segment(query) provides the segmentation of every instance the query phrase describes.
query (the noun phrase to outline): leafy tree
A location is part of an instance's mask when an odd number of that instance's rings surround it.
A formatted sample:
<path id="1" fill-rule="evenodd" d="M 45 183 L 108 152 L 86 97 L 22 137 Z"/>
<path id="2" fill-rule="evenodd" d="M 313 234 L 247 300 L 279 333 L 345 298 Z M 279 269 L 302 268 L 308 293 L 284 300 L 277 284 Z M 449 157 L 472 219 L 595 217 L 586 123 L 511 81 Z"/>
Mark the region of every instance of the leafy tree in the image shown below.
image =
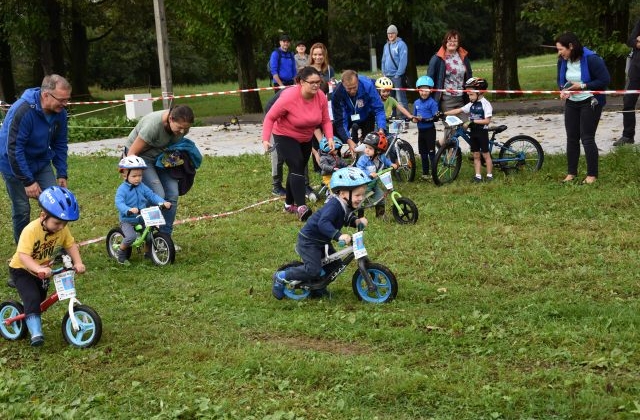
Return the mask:
<path id="1" fill-rule="evenodd" d="M 622 87 L 624 83 L 624 58 L 629 52 L 629 48 L 625 45 L 629 30 L 629 12 L 632 5 L 637 5 L 639 1 L 621 0 L 610 0 L 606 1 L 594 0 L 524 0 L 522 16 L 531 23 L 557 34 L 569 31 L 574 32 L 583 44 L 594 50 L 603 57 L 612 75 L 612 85 L 616 87 Z"/>

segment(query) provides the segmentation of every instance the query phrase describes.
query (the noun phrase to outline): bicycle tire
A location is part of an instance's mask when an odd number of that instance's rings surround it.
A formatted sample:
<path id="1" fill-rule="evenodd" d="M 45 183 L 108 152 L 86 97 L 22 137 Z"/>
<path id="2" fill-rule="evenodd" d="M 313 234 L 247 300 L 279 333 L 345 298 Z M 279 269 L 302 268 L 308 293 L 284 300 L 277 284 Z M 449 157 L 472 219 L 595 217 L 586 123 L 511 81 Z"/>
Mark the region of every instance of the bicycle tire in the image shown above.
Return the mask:
<path id="1" fill-rule="evenodd" d="M 292 286 L 289 284 L 285 283 L 284 295 L 288 298 L 294 300 L 302 300 L 306 298 L 310 295 L 311 291 L 310 290 Z M 276 271 L 283 271 L 290 267 L 294 267 L 303 265 L 303 263 L 299 261 L 295 261 L 283 265 L 279 267 Z"/>
<path id="2" fill-rule="evenodd" d="M 159 266 L 163 266 L 174 263 L 176 254 L 175 247 L 170 235 L 162 232 L 155 232 L 152 239 L 150 257 L 154 264 Z"/>
<path id="3" fill-rule="evenodd" d="M 403 224 L 414 224 L 417 222 L 419 214 L 418 209 L 415 203 L 411 200 L 405 197 L 401 197 L 396 200 L 400 209 L 401 207 L 402 215 L 396 206 L 392 204 L 392 211 L 394 218 L 398 223 Z"/>
<path id="4" fill-rule="evenodd" d="M 397 159 L 399 163 L 399 167 L 394 170 L 395 178 L 401 182 L 411 182 L 415 181 L 416 167 L 415 153 L 411 144 L 401 139 L 398 139 L 398 154 Z"/>
<path id="5" fill-rule="evenodd" d="M 25 320 L 15 321 L 8 325 L 4 324 L 4 320 L 17 316 L 25 312 L 22 304 L 13 300 L 9 300 L 0 303 L 0 334 L 6 339 L 10 341 L 14 341 L 25 338 L 27 337 L 28 331 Z"/>
<path id="6" fill-rule="evenodd" d="M 67 311 L 62 320 L 62 334 L 68 344 L 78 348 L 84 348 L 91 347 L 98 343 L 101 337 L 102 331 L 102 322 L 100 317 L 95 310 L 88 306 L 84 305 L 78 305 L 74 307 L 74 316 L 80 328 L 78 331 L 73 331 L 73 324 Z"/>
<path id="7" fill-rule="evenodd" d="M 116 253 L 124 239 L 124 235 L 121 228 L 117 227 L 110 230 L 106 238 L 106 250 L 109 257 L 117 261 L 117 257 Z M 126 254 L 126 259 L 130 258 L 132 252 L 131 247 L 128 247 L 125 252 Z"/>
<path id="8" fill-rule="evenodd" d="M 455 142 L 450 142 L 439 149 L 434 159 L 432 170 L 432 178 L 435 185 L 440 186 L 454 181 L 458 177 L 462 163 L 462 155 L 461 150 Z"/>
<path id="9" fill-rule="evenodd" d="M 384 265 L 372 262 L 367 262 L 367 270 L 373 281 L 376 286 L 376 291 L 372 292 L 368 290 L 367 284 L 364 278 L 361 274 L 359 270 L 356 270 L 352 278 L 352 288 L 354 293 L 359 300 L 371 303 L 386 303 L 390 302 L 397 297 L 398 289 L 398 283 L 396 278 L 392 271 Z"/>
<path id="10" fill-rule="evenodd" d="M 523 135 L 518 135 L 511 138 L 505 142 L 499 153 L 499 159 L 508 158 L 519 158 L 516 160 L 504 162 L 499 162 L 500 169 L 506 172 L 523 170 L 527 170 L 534 172 L 541 169 L 544 159 L 544 153 L 542 148 L 538 141 L 531 136 Z M 517 157 L 522 153 L 522 158 Z"/>

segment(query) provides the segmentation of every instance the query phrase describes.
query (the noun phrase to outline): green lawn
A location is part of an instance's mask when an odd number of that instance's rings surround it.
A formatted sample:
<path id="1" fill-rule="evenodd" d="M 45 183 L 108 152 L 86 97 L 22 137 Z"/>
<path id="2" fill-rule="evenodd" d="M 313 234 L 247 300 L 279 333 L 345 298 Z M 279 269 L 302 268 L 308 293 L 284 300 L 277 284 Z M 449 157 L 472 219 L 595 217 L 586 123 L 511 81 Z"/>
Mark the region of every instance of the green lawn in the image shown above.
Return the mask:
<path id="1" fill-rule="evenodd" d="M 282 201 L 270 202 L 241 212 L 177 226 L 173 237 L 183 248 L 174 265 L 160 270 L 136 255 L 127 268 L 107 259 L 103 241 L 81 248 L 89 272 L 78 278 L 79 299 L 99 311 L 105 326 L 99 346 L 79 351 L 64 344 L 59 328 L 65 305 L 57 305 L 44 315 L 45 347 L 34 350 L 24 341 L 0 344 L 0 412 L 2 418 L 249 419 L 634 419 L 640 416 L 639 294 L 638 175 L 640 168 L 638 150 L 625 148 L 602 157 L 599 182 L 593 186 L 561 185 L 565 164 L 564 156 L 548 156 L 540 173 L 498 177 L 492 184 L 471 185 L 471 166 L 465 156 L 462 175 L 455 184 L 439 188 L 423 181 L 398 186 L 401 193 L 417 202 L 421 217 L 414 227 L 373 219 L 364 234 L 371 258 L 390 267 L 399 279 L 399 295 L 390 305 L 360 304 L 351 291 L 352 266 L 331 286 L 332 300 L 276 301 L 270 295 L 271 275 L 279 264 L 296 259 L 293 246 L 300 223 L 282 210 Z M 269 161 L 262 155 L 205 158 L 193 189 L 180 200 L 179 219 L 234 211 L 269 198 Z M 71 226 L 78 241 L 102 237 L 118 222 L 112 200 L 118 183 L 115 157 L 70 157 L 70 185 L 80 200 L 83 216 Z M 0 253 L 6 260 L 13 252 L 8 204 L 0 208 L 3 224 Z M 15 290 L 2 287 L 4 298 L 16 298 Z"/>

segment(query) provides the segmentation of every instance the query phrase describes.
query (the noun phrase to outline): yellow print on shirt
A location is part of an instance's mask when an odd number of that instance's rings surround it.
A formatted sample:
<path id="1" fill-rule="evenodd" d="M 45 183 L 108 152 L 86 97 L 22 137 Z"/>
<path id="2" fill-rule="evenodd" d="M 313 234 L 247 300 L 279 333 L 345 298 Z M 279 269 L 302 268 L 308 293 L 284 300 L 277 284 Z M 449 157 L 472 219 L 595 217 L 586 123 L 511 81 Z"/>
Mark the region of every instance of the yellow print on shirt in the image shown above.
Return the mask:
<path id="1" fill-rule="evenodd" d="M 56 237 L 47 241 L 46 237 L 44 241 L 36 240 L 33 247 L 32 258 L 37 261 L 43 261 L 53 259 L 57 254 L 60 250 L 60 247 L 56 245 L 58 241 Z"/>

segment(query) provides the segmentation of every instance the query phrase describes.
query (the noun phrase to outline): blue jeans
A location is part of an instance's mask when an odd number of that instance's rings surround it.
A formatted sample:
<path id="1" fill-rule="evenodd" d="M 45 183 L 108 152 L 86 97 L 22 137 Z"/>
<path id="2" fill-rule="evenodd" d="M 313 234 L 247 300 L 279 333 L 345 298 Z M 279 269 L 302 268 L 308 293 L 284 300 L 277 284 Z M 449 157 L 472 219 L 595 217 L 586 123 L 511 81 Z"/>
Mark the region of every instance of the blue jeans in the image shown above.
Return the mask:
<path id="1" fill-rule="evenodd" d="M 22 182 L 12 175 L 8 175 L 3 173 L 2 176 L 5 182 L 6 190 L 11 201 L 14 242 L 17 244 L 22 231 L 30 221 L 30 217 L 31 209 L 29 199 L 26 193 L 25 188 Z M 42 190 L 51 186 L 56 185 L 56 179 L 52 167 L 48 165 L 38 172 L 33 174 L 34 178 Z"/>
<path id="2" fill-rule="evenodd" d="M 394 90 L 393 93 L 396 99 L 404 108 L 408 110 L 408 103 L 406 93 L 406 91 L 402 90 Z M 394 88 L 405 88 L 408 86 L 404 86 L 403 83 L 404 76 L 399 77 L 395 77 L 391 78 Z"/>
<path id="3" fill-rule="evenodd" d="M 169 169 L 160 168 L 155 166 L 155 161 L 145 159 L 147 166 L 143 173 L 143 183 L 153 190 L 153 192 L 172 204 L 171 208 L 162 210 L 163 216 L 167 224 L 159 227 L 159 231 L 171 235 L 173 230 L 173 225 L 177 211 L 179 193 L 178 184 L 178 180 L 172 177 Z"/>

